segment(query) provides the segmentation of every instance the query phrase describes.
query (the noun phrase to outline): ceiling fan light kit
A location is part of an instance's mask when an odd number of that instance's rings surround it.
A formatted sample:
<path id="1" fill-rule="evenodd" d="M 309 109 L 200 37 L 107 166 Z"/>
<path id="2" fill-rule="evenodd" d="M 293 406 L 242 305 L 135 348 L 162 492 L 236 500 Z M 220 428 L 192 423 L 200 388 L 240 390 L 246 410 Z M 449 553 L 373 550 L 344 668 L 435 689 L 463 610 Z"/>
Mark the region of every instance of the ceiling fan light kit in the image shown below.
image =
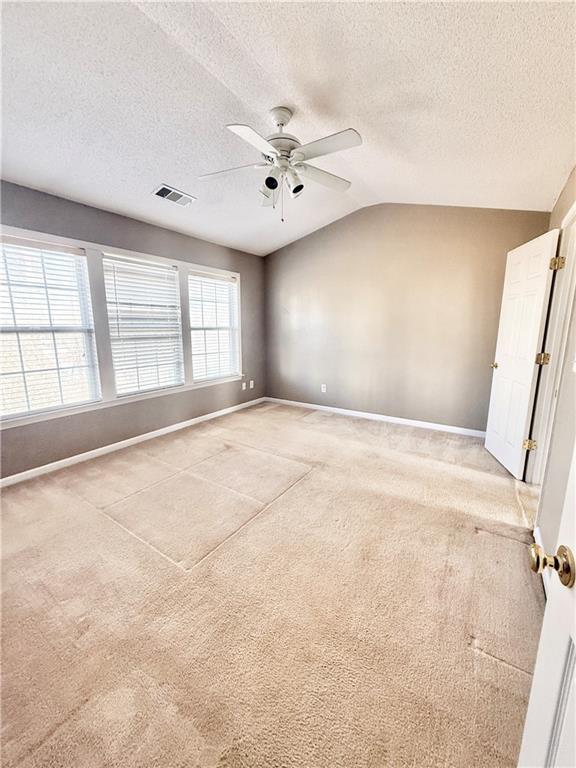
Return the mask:
<path id="1" fill-rule="evenodd" d="M 304 145 L 294 136 L 283 132 L 292 117 L 293 112 L 289 108 L 280 106 L 269 111 L 277 132 L 266 139 L 249 126 L 238 124 L 227 125 L 227 128 L 260 152 L 262 156 L 261 161 L 200 176 L 200 180 L 206 180 L 248 169 L 266 168 L 266 175 L 260 190 L 262 197 L 262 205 L 274 207 L 285 185 L 293 199 L 304 193 L 305 184 L 301 177 L 337 191 L 346 191 L 352 184 L 347 180 L 309 164 L 308 160 L 360 145 L 362 140 L 358 132 L 350 128 Z"/>
<path id="2" fill-rule="evenodd" d="M 282 180 L 284 171 L 279 166 L 273 165 L 268 171 L 264 183 L 267 188 L 272 191 L 276 190 L 279 186 Z"/>

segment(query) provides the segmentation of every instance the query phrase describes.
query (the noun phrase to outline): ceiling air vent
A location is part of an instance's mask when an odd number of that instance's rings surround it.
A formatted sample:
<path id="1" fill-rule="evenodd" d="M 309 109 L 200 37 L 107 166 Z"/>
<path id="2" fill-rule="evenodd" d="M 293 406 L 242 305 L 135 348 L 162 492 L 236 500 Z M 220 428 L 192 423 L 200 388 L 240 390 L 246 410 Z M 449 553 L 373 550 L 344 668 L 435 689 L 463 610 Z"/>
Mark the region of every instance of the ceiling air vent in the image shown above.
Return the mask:
<path id="1" fill-rule="evenodd" d="M 163 185 L 154 191 L 155 195 L 183 207 L 188 206 L 189 204 L 197 199 L 191 195 L 184 193 L 166 185 Z"/>

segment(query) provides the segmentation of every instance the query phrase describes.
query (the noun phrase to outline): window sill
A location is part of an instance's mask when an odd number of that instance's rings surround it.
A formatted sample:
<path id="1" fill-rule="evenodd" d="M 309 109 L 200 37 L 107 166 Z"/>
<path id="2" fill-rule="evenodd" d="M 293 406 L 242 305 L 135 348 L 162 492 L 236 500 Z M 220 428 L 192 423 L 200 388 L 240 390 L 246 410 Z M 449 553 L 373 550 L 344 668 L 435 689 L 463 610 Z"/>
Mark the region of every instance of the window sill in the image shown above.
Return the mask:
<path id="1" fill-rule="evenodd" d="M 245 377 L 241 374 L 229 377 L 213 379 L 189 384 L 180 385 L 129 395 L 120 395 L 111 400 L 102 400 L 90 402 L 82 405 L 56 409 L 12 418 L 8 417 L 0 420 L 0 431 L 50 420 L 83 413 L 141 401 L 154 398 L 162 397 L 212 386 L 240 381 Z"/>

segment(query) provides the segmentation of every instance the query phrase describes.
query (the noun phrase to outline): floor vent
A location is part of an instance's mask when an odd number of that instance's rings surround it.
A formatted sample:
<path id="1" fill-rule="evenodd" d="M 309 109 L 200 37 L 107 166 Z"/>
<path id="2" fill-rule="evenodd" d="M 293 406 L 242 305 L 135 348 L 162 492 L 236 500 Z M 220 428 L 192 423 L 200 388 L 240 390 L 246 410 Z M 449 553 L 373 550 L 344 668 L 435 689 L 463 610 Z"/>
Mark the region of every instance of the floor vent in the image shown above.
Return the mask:
<path id="1" fill-rule="evenodd" d="M 184 193 L 166 185 L 162 185 L 154 191 L 155 195 L 183 207 L 188 206 L 189 204 L 197 199 L 191 195 Z"/>

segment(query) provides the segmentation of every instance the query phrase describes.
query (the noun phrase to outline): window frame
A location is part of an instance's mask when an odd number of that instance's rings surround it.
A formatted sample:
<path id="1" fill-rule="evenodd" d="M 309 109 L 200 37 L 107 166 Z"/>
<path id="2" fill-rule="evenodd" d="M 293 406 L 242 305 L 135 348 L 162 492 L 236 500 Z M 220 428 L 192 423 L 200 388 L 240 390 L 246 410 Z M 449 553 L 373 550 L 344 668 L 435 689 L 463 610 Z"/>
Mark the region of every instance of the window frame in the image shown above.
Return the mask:
<path id="1" fill-rule="evenodd" d="M 189 282 L 191 277 L 214 279 L 218 279 L 220 277 L 212 271 L 195 269 L 189 268 L 185 277 L 187 285 L 187 298 L 188 302 L 187 307 L 188 312 L 187 321 L 190 336 L 189 341 L 189 352 L 191 363 L 191 380 L 196 383 L 200 384 L 205 382 L 216 381 L 223 378 L 222 376 L 217 376 L 198 378 L 194 378 L 194 371 L 192 347 L 192 331 L 201 329 L 192 326 L 189 314 L 190 310 Z M 226 377 L 242 375 L 241 325 L 241 296 L 239 275 L 237 276 L 233 273 L 221 274 L 220 278 L 223 282 L 232 283 L 236 288 L 236 324 L 227 326 L 224 328 L 229 331 L 233 329 L 236 334 L 237 357 L 239 373 L 229 374 Z M 204 325 L 203 330 L 207 330 Z"/>
<path id="2" fill-rule="evenodd" d="M 174 275 L 174 284 L 175 296 L 178 302 L 179 340 L 180 352 L 182 353 L 181 364 L 182 381 L 151 387 L 120 392 L 116 391 L 117 397 L 123 397 L 131 395 L 138 395 L 146 392 L 177 388 L 186 383 L 182 344 L 183 346 L 181 299 L 181 291 L 179 274 L 180 268 L 146 260 L 138 259 L 127 259 L 116 254 L 104 253 L 102 257 L 102 264 L 105 279 L 106 275 L 104 264 L 106 260 L 110 263 L 145 265 L 149 264 L 165 269 Z M 106 311 L 108 319 L 108 336 L 112 353 L 112 362 L 114 370 L 114 381 L 117 388 L 117 372 L 114 366 L 113 341 L 122 340 L 128 340 L 128 336 L 111 336 L 110 331 L 110 304 L 114 304 L 106 292 Z M 139 377 L 137 366 L 137 377 Z M 151 336 L 156 336 L 152 332 Z M 138 337 L 130 337 L 136 339 Z"/>
<path id="3" fill-rule="evenodd" d="M 244 378 L 242 351 L 242 303 L 241 276 L 238 272 L 166 257 L 4 225 L 0 229 L 0 236 L 31 241 L 51 247 L 81 248 L 87 259 L 89 288 L 94 326 L 94 337 L 100 382 L 101 396 L 99 400 L 73 406 L 63 406 L 12 417 L 8 416 L 0 418 L 0 431 L 24 425 L 81 413 L 212 386 L 240 381 Z M 159 388 L 136 393 L 120 394 L 116 392 L 105 285 L 103 259 L 116 258 L 149 262 L 176 268 L 180 295 L 181 327 L 184 367 L 184 383 Z M 236 280 L 238 295 L 238 351 L 239 373 L 234 375 L 200 380 L 193 380 L 188 281 L 189 273 L 200 273 Z"/>
<path id="4" fill-rule="evenodd" d="M 18 284 L 7 275 L 7 292 L 13 312 L 14 326 L 8 325 L 1 331 L 0 338 L 8 338 L 12 335 L 16 337 L 20 360 L 20 374 L 23 378 L 27 404 L 30 406 L 28 391 L 27 374 L 40 373 L 56 373 L 58 378 L 58 388 L 62 400 L 64 395 L 61 375 L 64 371 L 85 368 L 91 371 L 89 388 L 91 392 L 91 397 L 72 402 L 35 407 L 13 413 L 2 414 L 0 418 L 8 420 L 32 417 L 49 412 L 95 404 L 101 400 L 101 392 L 93 313 L 91 304 L 92 300 L 89 283 L 88 260 L 86 253 L 83 248 L 58 245 L 26 238 L 16 238 L 4 235 L 0 242 L 8 247 L 22 248 L 29 252 L 37 252 L 41 257 L 43 284 L 19 283 L 29 290 L 40 287 L 46 298 L 47 323 L 37 322 L 19 323 L 14 313 L 13 300 L 13 290 Z M 49 281 L 46 271 L 45 255 L 51 253 L 69 257 L 80 262 L 80 268 L 84 274 L 76 280 L 78 307 L 81 318 L 81 323 L 53 322 L 49 290 L 58 287 Z M 30 368 L 25 364 L 22 348 L 22 335 L 51 336 L 55 366 L 36 370 Z M 57 338 L 65 338 L 67 334 L 83 335 L 88 361 L 84 366 L 63 364 L 60 359 Z"/>

